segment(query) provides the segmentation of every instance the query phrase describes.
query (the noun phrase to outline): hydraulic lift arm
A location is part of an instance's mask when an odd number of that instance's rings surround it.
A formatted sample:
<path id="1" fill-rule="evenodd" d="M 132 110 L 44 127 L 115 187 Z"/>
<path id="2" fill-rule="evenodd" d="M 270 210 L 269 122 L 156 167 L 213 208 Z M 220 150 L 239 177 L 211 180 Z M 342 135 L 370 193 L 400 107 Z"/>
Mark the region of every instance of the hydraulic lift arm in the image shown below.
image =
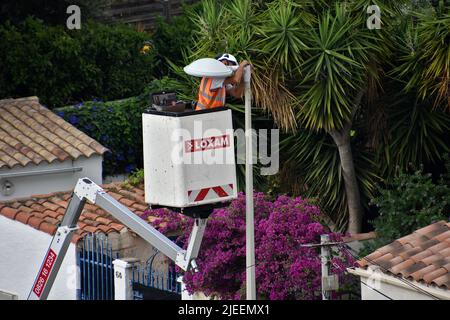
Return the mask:
<path id="1" fill-rule="evenodd" d="M 74 233 L 77 229 L 77 223 L 87 200 L 108 212 L 134 232 L 172 260 L 182 269 L 186 271 L 192 268 L 194 271 L 198 271 L 195 259 L 197 257 L 205 229 L 207 219 L 196 218 L 194 226 L 188 244 L 187 250 L 184 250 L 112 197 L 107 194 L 102 188 L 87 178 L 83 178 L 78 180 L 70 201 L 65 213 L 62 221 L 53 238 L 32 288 L 28 298 L 30 300 L 41 300 L 47 298 L 64 258 Z"/>

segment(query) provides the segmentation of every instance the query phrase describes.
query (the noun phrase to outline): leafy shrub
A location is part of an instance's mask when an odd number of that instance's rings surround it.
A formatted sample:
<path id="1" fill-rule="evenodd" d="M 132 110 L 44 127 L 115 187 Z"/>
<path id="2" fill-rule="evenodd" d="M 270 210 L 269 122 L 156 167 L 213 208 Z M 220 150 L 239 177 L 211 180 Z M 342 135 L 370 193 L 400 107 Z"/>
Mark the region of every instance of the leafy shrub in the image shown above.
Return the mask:
<path id="1" fill-rule="evenodd" d="M 154 44 L 156 51 L 155 53 L 158 67 L 157 76 L 161 77 L 170 73 L 171 69 L 167 64 L 167 59 L 177 66 L 183 66 L 185 62 L 184 55 L 184 51 L 189 47 L 193 45 L 193 22 L 189 19 L 189 13 L 197 9 L 200 3 L 192 5 L 183 5 L 183 14 L 171 18 L 169 22 L 166 22 L 164 18 L 160 17 L 158 18 L 154 34 L 152 36 L 152 40 Z"/>
<path id="2" fill-rule="evenodd" d="M 141 98 L 131 98 L 127 99 L 109 102 L 96 101 L 92 101 L 68 107 L 60 108 L 55 110 L 57 114 L 76 127 L 112 151 L 105 154 L 103 165 L 103 175 L 126 173 L 130 173 L 138 167 L 142 167 L 143 156 L 142 152 L 142 123 L 141 116 L 146 106 L 145 100 Z"/>
<path id="3" fill-rule="evenodd" d="M 136 169 L 136 170 L 132 172 L 125 182 L 127 184 L 131 186 L 137 186 L 144 182 L 144 170 L 142 169 Z"/>
<path id="4" fill-rule="evenodd" d="M 155 92 L 163 90 L 174 91 L 179 91 L 179 85 L 177 81 L 168 78 L 164 78 L 160 80 L 153 80 L 146 88 L 144 93 L 139 96 L 120 100 L 105 102 L 98 100 L 90 101 L 60 108 L 54 110 L 57 114 L 76 127 L 112 151 L 105 154 L 103 165 L 103 175 L 109 175 L 133 172 L 136 168 L 143 168 L 142 114 L 149 105 L 150 95 Z M 135 173 L 136 181 L 138 181 L 139 173 Z"/>
<path id="5" fill-rule="evenodd" d="M 373 222 L 378 239 L 367 247 L 363 252 L 368 253 L 379 247 L 413 232 L 418 229 L 440 220 L 446 220 L 450 215 L 449 204 L 450 206 L 450 187 L 445 184 L 442 179 L 434 183 L 430 174 L 425 174 L 420 170 L 411 174 L 403 173 L 394 178 L 391 184 L 386 188 L 380 189 L 380 195 L 371 201 L 379 208 L 379 216 Z"/>
<path id="6" fill-rule="evenodd" d="M 318 221 L 320 210 L 303 199 L 280 196 L 272 202 L 262 193 L 254 193 L 255 215 L 255 243 L 257 291 L 259 299 L 320 299 L 321 273 L 321 264 L 319 252 L 316 248 L 301 247 L 301 244 L 316 243 L 320 242 L 320 235 L 328 232 Z M 245 195 L 240 192 L 238 198 L 231 203 L 229 207 L 215 210 L 209 219 L 197 261 L 199 273 L 186 272 L 183 279 L 189 292 L 203 292 L 208 295 L 216 295 L 224 299 L 241 299 L 245 297 L 245 258 L 246 254 L 245 235 Z M 177 240 L 186 246 L 193 220 L 165 209 L 149 210 L 144 218 L 149 215 L 159 217 L 152 222 L 162 232 L 168 234 L 182 229 L 182 234 Z M 348 266 L 351 261 L 349 257 L 335 257 L 332 263 Z M 336 272 L 341 272 L 346 268 L 337 268 Z M 335 240 L 339 238 L 338 234 L 334 236 Z"/>
<path id="7" fill-rule="evenodd" d="M 139 52 L 148 36 L 125 25 L 104 25 L 92 22 L 83 23 L 81 30 L 68 30 L 65 25 L 49 26 L 34 18 L 28 18 L 16 26 L 7 22 L 0 26 L 0 97 L 37 95 L 43 103 L 53 108 L 96 98 L 106 100 L 111 100 L 138 95 L 152 79 L 154 60 L 153 54 L 144 55 Z"/>

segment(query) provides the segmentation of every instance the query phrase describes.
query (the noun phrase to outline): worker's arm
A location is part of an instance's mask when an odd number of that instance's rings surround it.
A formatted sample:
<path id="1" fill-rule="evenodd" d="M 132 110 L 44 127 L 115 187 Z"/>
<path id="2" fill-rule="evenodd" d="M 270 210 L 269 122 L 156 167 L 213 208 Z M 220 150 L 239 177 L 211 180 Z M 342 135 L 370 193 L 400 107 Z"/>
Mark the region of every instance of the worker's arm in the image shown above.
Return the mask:
<path id="1" fill-rule="evenodd" d="M 245 87 L 245 83 L 242 81 L 244 73 L 244 68 L 250 63 L 246 60 L 243 60 L 240 64 L 239 68 L 237 70 L 234 74 L 234 75 L 228 78 L 224 81 L 224 85 L 231 84 L 234 86 L 230 89 L 226 92 L 236 98 L 242 98 L 242 96 L 244 92 Z"/>

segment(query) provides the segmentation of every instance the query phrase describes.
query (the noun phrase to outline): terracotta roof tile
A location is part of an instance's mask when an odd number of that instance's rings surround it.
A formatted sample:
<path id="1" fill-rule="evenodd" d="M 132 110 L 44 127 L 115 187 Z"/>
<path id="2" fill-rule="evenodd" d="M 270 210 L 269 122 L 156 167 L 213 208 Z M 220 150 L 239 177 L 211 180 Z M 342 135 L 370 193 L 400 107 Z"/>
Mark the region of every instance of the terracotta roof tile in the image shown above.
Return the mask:
<path id="1" fill-rule="evenodd" d="M 88 157 L 94 154 L 102 154 L 109 150 L 97 142 L 65 121 L 48 109 L 40 105 L 37 97 L 28 97 L 30 98 L 12 99 L 8 99 L 0 100 L 0 168 L 4 167 L 25 166 L 31 163 L 38 164 L 45 160 L 48 164 L 54 161 L 63 161 L 67 159 L 76 159 L 83 155 Z"/>
<path id="2" fill-rule="evenodd" d="M 98 228 L 88 225 L 86 226 L 85 226 L 83 230 L 84 230 L 90 233 L 96 233 L 98 229 Z"/>
<path id="3" fill-rule="evenodd" d="M 440 287 L 449 288 L 450 286 L 450 274 L 448 273 L 445 274 L 437 278 L 432 281 L 433 283 L 434 284 Z"/>
<path id="4" fill-rule="evenodd" d="M 27 223 L 31 226 L 36 229 L 39 229 L 40 224 L 44 222 L 45 221 L 41 218 L 35 216 L 31 216 Z"/>
<path id="5" fill-rule="evenodd" d="M 47 201 L 46 203 L 45 201 L 42 205 L 47 208 L 53 211 L 57 210 L 60 207 L 57 205 L 52 203 Z"/>
<path id="6" fill-rule="evenodd" d="M 125 227 L 124 225 L 117 223 L 111 223 L 109 226 L 119 232 Z"/>
<path id="7" fill-rule="evenodd" d="M 47 222 L 51 224 L 56 227 L 57 226 L 59 225 L 60 221 L 60 220 L 53 218 L 49 216 L 47 216 L 43 218 L 45 222 Z"/>
<path id="8" fill-rule="evenodd" d="M 23 212 L 19 212 L 15 218 L 15 220 L 16 220 L 25 224 L 28 224 L 28 220 L 33 216 L 31 214 Z"/>
<path id="9" fill-rule="evenodd" d="M 121 199 L 125 196 L 116 193 L 114 192 L 109 192 L 109 195 L 118 201 L 120 201 L 120 199 Z"/>
<path id="10" fill-rule="evenodd" d="M 22 211 L 30 213 L 33 211 L 32 209 L 26 206 L 22 205 L 18 208 L 21 212 Z"/>
<path id="11" fill-rule="evenodd" d="M 423 250 L 425 251 L 421 251 L 417 254 L 411 257 L 411 259 L 416 260 L 414 261 L 418 262 L 431 255 L 434 253 L 428 250 Z"/>
<path id="12" fill-rule="evenodd" d="M 87 226 L 87 224 L 81 221 L 78 221 L 77 225 L 80 229 L 84 229 L 85 226 Z"/>
<path id="13" fill-rule="evenodd" d="M 72 242 L 77 243 L 81 240 L 79 239 L 82 239 L 83 236 L 78 234 L 74 234 L 72 240 Z"/>
<path id="14" fill-rule="evenodd" d="M 108 225 L 113 222 L 111 219 L 109 219 L 101 217 L 97 217 L 96 220 L 98 222 L 101 224 L 106 225 Z"/>
<path id="15" fill-rule="evenodd" d="M 143 206 L 145 205 L 141 205 L 137 203 L 136 203 L 132 205 L 132 207 L 140 211 L 143 211 L 144 212 L 148 210 L 149 208 L 149 206 L 147 205 Z"/>
<path id="16" fill-rule="evenodd" d="M 450 257 L 450 244 L 449 247 L 441 251 L 440 254 L 445 257 Z"/>
<path id="17" fill-rule="evenodd" d="M 102 232 L 106 234 L 112 231 L 115 231 L 115 229 L 109 226 L 105 225 L 100 225 L 99 227 L 98 225 L 98 230 L 99 228 Z"/>
<path id="18" fill-rule="evenodd" d="M 398 264 L 395 264 L 390 270 L 392 273 L 397 274 L 401 272 L 402 270 L 410 267 L 415 264 L 415 261 L 411 259 L 409 259 L 407 260 L 402 262 Z"/>
<path id="19" fill-rule="evenodd" d="M 96 214 L 101 217 L 104 217 L 108 215 L 103 209 L 97 208 L 95 211 Z"/>
<path id="20" fill-rule="evenodd" d="M 377 264 L 385 268 L 387 273 L 391 273 L 397 275 L 430 285 L 435 285 L 442 288 L 450 289 L 450 223 L 446 221 L 440 221 L 420 229 L 389 244 L 376 250 L 366 257 L 371 261 L 361 259 L 356 263 L 362 268 L 366 268 L 370 265 Z"/>
<path id="21" fill-rule="evenodd" d="M 131 200 L 127 198 L 121 198 L 119 201 L 123 204 L 127 206 L 128 207 L 132 207 L 136 202 L 135 200 Z"/>
<path id="22" fill-rule="evenodd" d="M 50 234 L 54 234 L 62 219 L 69 202 L 72 191 L 65 192 L 56 192 L 46 195 L 34 195 L 28 198 L 17 199 L 5 202 L 0 202 L 0 214 L 11 219 L 14 219 L 42 231 Z M 108 234 L 112 232 L 116 233 L 123 232 L 126 227 L 109 214 L 95 205 L 87 203 L 84 208 L 79 220 L 77 224 L 79 228 L 71 241 L 76 242 L 82 239 L 83 235 L 89 233 L 101 233 Z M 137 209 L 147 208 L 147 204 L 144 202 L 143 193 L 143 185 L 133 190 L 140 190 L 139 194 L 128 193 L 120 194 L 124 188 L 121 183 L 114 183 L 102 186 L 107 193 L 120 198 L 122 203 L 132 205 L 128 208 L 135 213 L 140 214 L 143 212 Z"/>
<path id="23" fill-rule="evenodd" d="M 40 226 L 40 230 L 49 234 L 54 235 L 55 231 L 56 233 L 57 228 L 56 226 L 52 224 L 47 222 L 43 222 Z"/>
<path id="24" fill-rule="evenodd" d="M 418 270 L 409 275 L 409 277 L 416 281 L 423 279 L 424 275 L 425 275 L 434 271 L 438 268 L 437 267 L 433 265 L 430 265 Z"/>
<path id="25" fill-rule="evenodd" d="M 427 283 L 431 283 L 433 280 L 438 278 L 446 274 L 448 274 L 447 270 L 443 268 L 439 268 L 423 276 L 423 280 Z"/>
<path id="26" fill-rule="evenodd" d="M 53 211 L 49 209 L 46 210 L 42 212 L 45 214 L 45 215 L 55 219 L 57 219 L 59 215 L 60 216 L 62 215 L 61 213 L 57 211 Z"/>
<path id="27" fill-rule="evenodd" d="M 13 221 L 18 213 L 18 211 L 17 210 L 9 207 L 5 207 L 0 210 L 0 214 L 10 219 L 13 219 Z"/>
<path id="28" fill-rule="evenodd" d="M 95 221 L 95 220 L 98 216 L 94 213 L 90 211 L 86 210 L 87 211 L 83 213 L 83 216 L 87 219 L 94 221 Z"/>
<path id="29" fill-rule="evenodd" d="M 449 247 L 449 244 L 444 242 L 439 242 L 433 246 L 428 248 L 428 250 L 429 250 L 435 254 L 438 254 L 443 250 Z"/>
<path id="30" fill-rule="evenodd" d="M 101 225 L 101 223 L 90 219 L 88 219 L 87 218 L 82 221 L 89 226 L 96 227 L 100 225 Z"/>
<path id="31" fill-rule="evenodd" d="M 433 254 L 421 260 L 426 264 L 428 265 L 431 264 L 438 264 L 439 261 L 443 259 L 443 256 L 442 256 L 438 254 Z"/>

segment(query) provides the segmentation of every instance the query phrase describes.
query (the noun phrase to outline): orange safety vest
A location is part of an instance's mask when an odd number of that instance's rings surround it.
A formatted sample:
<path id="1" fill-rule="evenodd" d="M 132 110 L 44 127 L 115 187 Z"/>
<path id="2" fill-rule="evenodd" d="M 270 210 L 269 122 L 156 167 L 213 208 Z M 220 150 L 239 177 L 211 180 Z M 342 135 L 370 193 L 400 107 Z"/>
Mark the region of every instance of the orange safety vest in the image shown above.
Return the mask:
<path id="1" fill-rule="evenodd" d="M 226 90 L 225 86 L 216 90 L 210 90 L 212 82 L 212 78 L 203 77 L 200 85 L 196 110 L 202 110 L 220 107 L 223 107 L 225 104 Z"/>

